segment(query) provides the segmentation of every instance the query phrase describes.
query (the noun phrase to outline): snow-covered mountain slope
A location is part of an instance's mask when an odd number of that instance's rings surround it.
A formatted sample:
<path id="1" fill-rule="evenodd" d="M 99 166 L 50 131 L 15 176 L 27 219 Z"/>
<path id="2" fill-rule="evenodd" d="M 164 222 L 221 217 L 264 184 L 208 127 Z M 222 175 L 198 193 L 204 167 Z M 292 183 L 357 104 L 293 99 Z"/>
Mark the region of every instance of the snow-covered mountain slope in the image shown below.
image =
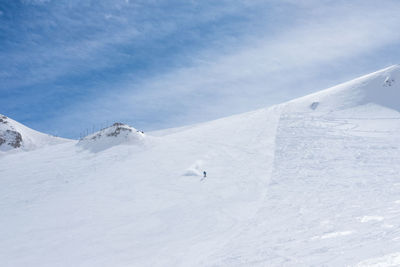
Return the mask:
<path id="1" fill-rule="evenodd" d="M 63 143 L 69 140 L 52 136 L 38 132 L 27 127 L 5 116 L 0 114 L 0 151 L 19 150 L 24 150 L 28 151 L 47 145 Z"/>
<path id="2" fill-rule="evenodd" d="M 93 152 L 98 152 L 112 147 L 118 145 L 126 144 L 137 145 L 143 145 L 145 140 L 145 136 L 143 132 L 139 131 L 134 128 L 124 124 L 120 123 L 115 123 L 111 126 L 97 132 L 93 134 L 87 136 L 80 140 L 77 145 L 89 150 Z"/>
<path id="3" fill-rule="evenodd" d="M 315 94 L 272 107 L 193 126 L 159 132 L 144 137 L 134 130 L 127 132 L 135 134 L 133 142 L 102 143 L 114 129 L 106 130 L 84 140 L 93 148 L 100 144 L 101 149 L 85 149 L 77 141 L 48 146 L 25 153 L 6 154 L 0 157 L 0 258 L 3 266 L 356 266 L 394 266 L 400 264 L 400 102 L 400 67 L 394 66 Z M 207 177 L 203 180 L 201 171 L 207 171 Z"/>
<path id="4" fill-rule="evenodd" d="M 399 111 L 400 111 L 400 102 L 399 100 L 400 94 L 399 90 L 400 86 L 400 65 L 395 65 L 385 69 L 369 74 L 348 82 L 339 85 L 310 95 L 288 102 L 288 111 L 297 112 L 301 112 L 313 110 L 320 112 L 328 112 L 338 110 L 346 109 L 372 103 L 378 105 Z"/>

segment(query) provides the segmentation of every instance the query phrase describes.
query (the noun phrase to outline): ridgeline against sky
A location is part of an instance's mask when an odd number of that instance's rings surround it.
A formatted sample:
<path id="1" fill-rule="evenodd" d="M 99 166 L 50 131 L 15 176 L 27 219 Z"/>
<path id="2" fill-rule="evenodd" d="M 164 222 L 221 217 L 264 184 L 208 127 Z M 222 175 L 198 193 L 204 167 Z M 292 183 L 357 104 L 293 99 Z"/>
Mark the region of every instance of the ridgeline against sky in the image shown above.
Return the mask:
<path id="1" fill-rule="evenodd" d="M 96 127 L 115 121 L 124 121 L 138 129 L 151 130 L 199 122 L 278 103 L 319 90 L 366 73 L 400 62 L 399 43 L 400 1 L 298 1 L 288 0 L 254 1 L 224 0 L 220 1 L 134 0 L 77 1 L 73 0 L 0 0 L 0 112 L 38 130 L 66 137 L 78 137 L 82 129 Z"/>

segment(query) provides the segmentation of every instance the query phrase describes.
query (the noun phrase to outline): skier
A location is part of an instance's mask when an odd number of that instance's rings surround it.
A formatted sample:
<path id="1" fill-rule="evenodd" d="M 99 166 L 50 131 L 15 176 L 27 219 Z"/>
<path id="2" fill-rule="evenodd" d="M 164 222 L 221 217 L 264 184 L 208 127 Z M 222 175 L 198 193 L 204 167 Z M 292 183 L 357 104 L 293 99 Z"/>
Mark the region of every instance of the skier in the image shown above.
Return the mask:
<path id="1" fill-rule="evenodd" d="M 208 177 L 205 175 L 207 175 L 206 171 L 203 171 L 203 178 L 204 178 Z"/>

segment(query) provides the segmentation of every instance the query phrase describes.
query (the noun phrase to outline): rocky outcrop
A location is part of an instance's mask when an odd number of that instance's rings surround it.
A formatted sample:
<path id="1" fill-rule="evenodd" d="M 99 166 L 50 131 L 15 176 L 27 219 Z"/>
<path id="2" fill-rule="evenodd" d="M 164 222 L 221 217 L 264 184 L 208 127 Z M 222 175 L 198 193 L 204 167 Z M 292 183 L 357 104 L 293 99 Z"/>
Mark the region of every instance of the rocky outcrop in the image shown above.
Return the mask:
<path id="1" fill-rule="evenodd" d="M 77 145 L 85 149 L 89 150 L 93 152 L 98 152 L 112 147 L 117 145 L 126 144 L 141 144 L 144 142 L 145 136 L 143 132 L 139 131 L 134 128 L 122 123 L 117 122 L 111 126 L 103 129 L 91 135 L 87 136 L 79 141 Z"/>
<path id="2" fill-rule="evenodd" d="M 71 140 L 56 137 L 39 132 L 29 128 L 22 124 L 12 119 L 0 114 L 0 151 L 3 152 L 14 150 L 28 151 L 43 147 L 45 146 L 57 144 L 69 141 Z"/>
<path id="3" fill-rule="evenodd" d="M 10 123 L 9 125 L 8 119 L 5 115 L 0 115 L 0 147 L 4 149 L 20 148 L 22 145 L 23 140 L 22 137 L 21 133 L 19 133 Z"/>

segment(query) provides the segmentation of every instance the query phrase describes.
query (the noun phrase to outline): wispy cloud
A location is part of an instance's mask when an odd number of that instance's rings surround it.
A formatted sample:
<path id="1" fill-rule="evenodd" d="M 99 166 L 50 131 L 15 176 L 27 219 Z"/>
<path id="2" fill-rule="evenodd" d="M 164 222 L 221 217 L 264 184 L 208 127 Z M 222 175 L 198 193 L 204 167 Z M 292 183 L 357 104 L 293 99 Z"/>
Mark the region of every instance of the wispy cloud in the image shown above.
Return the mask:
<path id="1" fill-rule="evenodd" d="M 75 26 L 70 40 L 60 37 L 59 44 L 54 47 L 46 42 L 46 49 L 36 47 L 32 50 L 2 56 L 14 63 L 15 69 L 3 72 L 5 76 L 12 74 L 9 83 L 17 88 L 51 80 L 63 90 L 69 85 L 78 97 L 54 110 L 51 116 L 36 125 L 53 131 L 64 128 L 62 134 L 74 136 L 87 125 L 100 124 L 106 121 L 121 120 L 140 128 L 153 129 L 198 122 L 277 103 L 321 89 L 327 86 L 397 62 L 400 58 L 400 53 L 391 47 L 400 43 L 398 32 L 400 4 L 396 1 L 307 1 L 242 1 L 201 1 L 140 1 L 103 1 L 91 11 L 77 12 L 79 18 L 85 17 L 84 21 L 77 24 L 73 20 L 66 3 L 57 15 L 39 23 L 49 25 L 57 22 Z M 15 81 L 16 74 L 25 74 L 19 68 L 32 51 L 34 70 L 27 68 L 27 78 L 22 81 Z M 85 37 L 79 37 L 79 31 L 83 31 Z M 34 43 L 34 38 L 30 37 L 29 42 Z M 87 31 L 91 27 L 95 33 Z"/>

